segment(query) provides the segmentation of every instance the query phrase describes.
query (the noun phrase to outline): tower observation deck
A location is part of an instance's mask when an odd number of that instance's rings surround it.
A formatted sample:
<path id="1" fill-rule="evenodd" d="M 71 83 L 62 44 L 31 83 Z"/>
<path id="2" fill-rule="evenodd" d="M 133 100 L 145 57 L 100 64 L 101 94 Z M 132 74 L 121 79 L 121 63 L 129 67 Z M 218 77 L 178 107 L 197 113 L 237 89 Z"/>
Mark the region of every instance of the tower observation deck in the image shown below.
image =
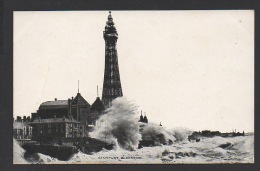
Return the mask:
<path id="1" fill-rule="evenodd" d="M 103 31 L 103 35 L 105 42 L 105 65 L 104 76 L 103 85 L 102 100 L 104 104 L 106 107 L 110 107 L 111 105 L 112 100 L 116 99 L 115 98 L 123 96 L 121 84 L 120 79 L 117 50 L 116 45 L 118 37 L 118 34 L 112 18 L 111 12 L 109 12 L 108 19 L 107 23 L 106 21 L 105 31 Z"/>

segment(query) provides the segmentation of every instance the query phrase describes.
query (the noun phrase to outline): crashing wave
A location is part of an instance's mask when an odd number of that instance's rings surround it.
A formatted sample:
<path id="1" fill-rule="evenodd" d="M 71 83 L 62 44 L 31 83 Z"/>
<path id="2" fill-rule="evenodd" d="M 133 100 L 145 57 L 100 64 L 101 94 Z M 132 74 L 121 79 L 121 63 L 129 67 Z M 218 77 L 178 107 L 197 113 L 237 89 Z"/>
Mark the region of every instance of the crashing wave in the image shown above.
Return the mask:
<path id="1" fill-rule="evenodd" d="M 112 106 L 105 111 L 106 114 L 102 115 L 98 120 L 97 123 L 98 123 L 93 132 L 89 133 L 91 137 L 96 138 L 112 143 L 118 143 L 119 146 L 124 149 L 129 150 L 133 150 L 137 148 L 140 140 L 141 140 L 141 135 L 139 131 L 138 121 L 136 117 L 137 113 L 137 107 L 132 103 L 128 101 L 124 98 L 117 98 L 112 102 Z"/>

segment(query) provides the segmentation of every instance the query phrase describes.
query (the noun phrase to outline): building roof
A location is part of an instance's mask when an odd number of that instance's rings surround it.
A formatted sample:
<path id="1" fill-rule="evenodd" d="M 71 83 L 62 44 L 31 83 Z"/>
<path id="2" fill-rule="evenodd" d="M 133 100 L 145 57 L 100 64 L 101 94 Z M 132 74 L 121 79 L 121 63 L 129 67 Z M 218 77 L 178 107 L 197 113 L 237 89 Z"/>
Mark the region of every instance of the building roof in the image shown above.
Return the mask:
<path id="1" fill-rule="evenodd" d="M 95 101 L 92 105 L 90 109 L 91 110 L 101 111 L 105 109 L 105 108 L 102 102 L 98 96 Z"/>
<path id="2" fill-rule="evenodd" d="M 82 106 L 86 106 L 89 107 L 90 105 L 81 95 L 80 93 L 77 93 L 77 96 L 73 99 L 71 104 L 74 105 Z"/>
<path id="3" fill-rule="evenodd" d="M 50 108 L 68 108 L 68 100 L 57 100 L 53 101 L 47 101 L 42 103 L 39 108 L 41 109 Z"/>
<path id="4" fill-rule="evenodd" d="M 74 119 L 73 118 L 69 119 L 65 117 L 62 118 L 52 118 L 44 119 L 36 118 L 32 123 L 32 124 L 39 123 L 65 123 L 63 122 L 72 123 L 81 123 L 79 122 Z"/>
<path id="5" fill-rule="evenodd" d="M 44 102 L 40 105 L 39 109 L 50 109 L 65 108 L 69 108 L 69 104 L 68 100 L 57 100 L 53 101 L 48 101 Z M 76 97 L 73 99 L 72 100 L 71 104 L 74 105 L 80 106 L 84 106 L 89 107 L 90 105 L 81 95 L 80 93 L 77 93 Z"/>

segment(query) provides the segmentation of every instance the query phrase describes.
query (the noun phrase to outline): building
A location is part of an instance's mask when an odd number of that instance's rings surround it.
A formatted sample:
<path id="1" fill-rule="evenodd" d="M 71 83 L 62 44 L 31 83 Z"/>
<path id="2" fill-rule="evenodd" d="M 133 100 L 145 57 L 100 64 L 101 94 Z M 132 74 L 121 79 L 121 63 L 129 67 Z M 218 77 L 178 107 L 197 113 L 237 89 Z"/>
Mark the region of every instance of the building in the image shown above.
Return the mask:
<path id="1" fill-rule="evenodd" d="M 102 115 L 105 108 L 100 98 L 101 97 L 97 97 L 93 104 L 91 105 L 83 98 L 79 92 L 78 92 L 76 97 L 66 100 L 57 100 L 57 98 L 56 97 L 54 101 L 50 101 L 44 102 L 39 106 L 39 108 L 36 113 L 32 113 L 32 119 L 31 119 L 34 124 L 39 123 L 34 120 L 41 118 L 42 119 L 40 120 L 49 119 L 44 122 L 46 122 L 50 121 L 55 118 L 72 118 L 72 119 L 85 125 L 85 130 L 90 131 L 94 129 L 92 129 L 96 124 L 96 120 Z"/>
<path id="2" fill-rule="evenodd" d="M 112 100 L 116 99 L 115 98 L 123 96 L 121 84 L 120 79 L 117 50 L 116 45 L 118 37 L 118 34 L 112 18 L 111 12 L 109 12 L 108 21 L 106 22 L 105 31 L 104 30 L 103 35 L 105 42 L 105 65 L 104 78 L 103 85 L 102 100 L 105 107 L 110 107 L 111 105 Z"/>
<path id="3" fill-rule="evenodd" d="M 81 117 L 82 113 L 84 110 L 88 110 L 91 107 L 89 103 L 83 98 L 79 92 L 78 92 L 76 97 L 72 100 L 71 101 L 71 105 L 70 110 L 72 110 L 68 113 L 72 113 L 70 115 L 76 120 L 78 121 L 82 121 Z"/>
<path id="4" fill-rule="evenodd" d="M 42 119 L 39 117 L 33 120 L 31 124 L 31 125 L 33 129 L 32 140 L 38 141 L 41 142 L 43 141 L 50 142 L 54 139 L 59 138 L 70 138 L 83 137 L 87 136 L 87 134 L 86 127 L 84 123 L 81 123 L 72 118 L 73 117 L 68 118 L 64 116 L 63 118 L 59 118 L 53 117 L 55 118 Z"/>
<path id="5" fill-rule="evenodd" d="M 97 97 L 93 104 L 91 106 L 89 111 L 89 115 L 87 115 L 87 121 L 88 125 L 96 125 L 96 120 L 102 115 L 104 110 L 105 110 L 105 107 L 102 102 L 100 98 L 101 97 Z"/>
<path id="6" fill-rule="evenodd" d="M 79 92 L 78 92 L 75 98 L 72 97 L 70 100 L 70 98 L 67 100 L 57 100 L 57 98 L 56 97 L 54 101 L 47 101 L 42 103 L 36 113 L 32 113 L 32 121 L 36 120 L 35 119 L 35 118 L 40 117 L 41 119 L 45 119 L 54 118 L 54 114 L 57 118 L 63 118 L 63 116 L 67 117 L 68 118 L 71 116 L 76 120 L 81 122 L 81 117 L 83 112 L 84 113 L 89 107 L 90 109 L 90 104 L 83 98 Z"/>
<path id="7" fill-rule="evenodd" d="M 13 137 L 18 140 L 28 140 L 32 139 L 32 127 L 29 125 L 25 123 L 17 121 L 14 121 L 13 124 Z"/>

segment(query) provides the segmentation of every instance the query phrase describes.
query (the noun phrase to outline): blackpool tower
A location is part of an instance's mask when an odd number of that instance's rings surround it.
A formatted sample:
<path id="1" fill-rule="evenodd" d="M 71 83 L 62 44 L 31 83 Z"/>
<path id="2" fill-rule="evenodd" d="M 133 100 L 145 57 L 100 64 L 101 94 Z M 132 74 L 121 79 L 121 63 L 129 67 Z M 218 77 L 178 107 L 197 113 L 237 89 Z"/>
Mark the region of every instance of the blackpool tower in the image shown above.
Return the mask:
<path id="1" fill-rule="evenodd" d="M 103 35 L 105 42 L 105 66 L 104 75 L 103 86 L 102 99 L 103 103 L 106 107 L 110 107 L 111 105 L 112 100 L 116 99 L 115 98 L 123 96 L 121 84 L 120 79 L 117 50 L 116 45 L 118 37 L 118 34 L 115 26 L 114 25 L 113 19 L 111 15 L 111 12 L 109 12 L 108 19 L 107 23 L 106 21 L 105 32 L 104 30 Z"/>

